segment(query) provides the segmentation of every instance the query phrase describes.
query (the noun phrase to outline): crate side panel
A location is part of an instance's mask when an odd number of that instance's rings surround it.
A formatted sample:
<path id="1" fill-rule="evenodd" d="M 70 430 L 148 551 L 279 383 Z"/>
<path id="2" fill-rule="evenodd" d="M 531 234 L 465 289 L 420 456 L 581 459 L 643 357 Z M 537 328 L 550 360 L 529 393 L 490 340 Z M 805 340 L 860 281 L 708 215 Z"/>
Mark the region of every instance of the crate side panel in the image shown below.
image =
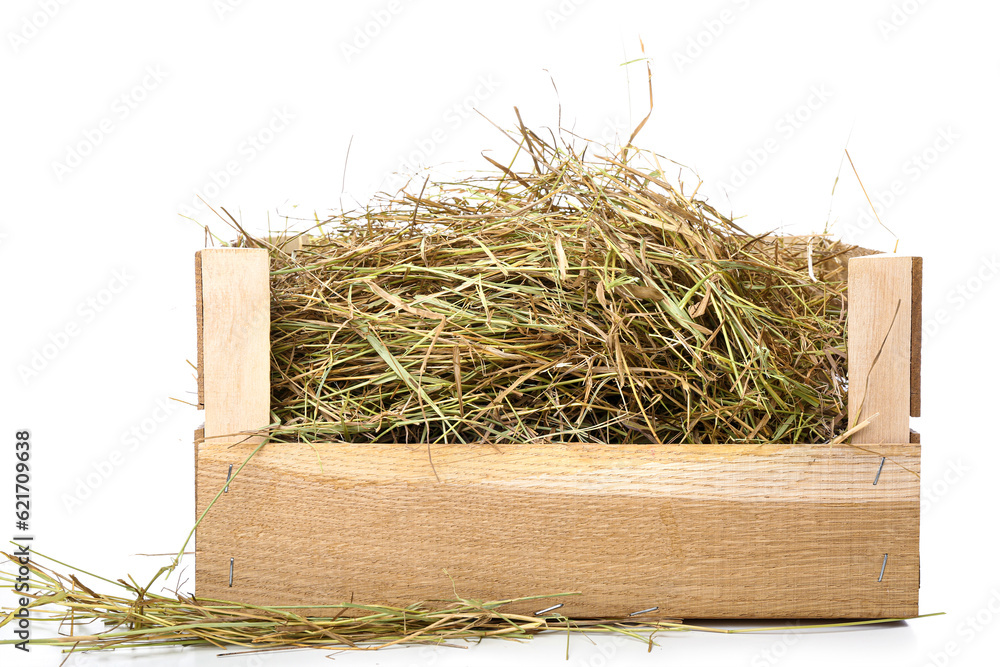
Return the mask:
<path id="1" fill-rule="evenodd" d="M 894 617 L 916 614 L 918 583 L 919 446 L 730 445 L 506 445 L 498 452 L 490 446 L 341 444 L 297 445 L 266 446 L 230 485 L 199 527 L 197 542 L 198 596 L 262 604 L 333 604 L 349 600 L 396 605 L 455 596 L 484 600 L 575 591 L 558 611 L 569 616 L 618 616 L 655 606 L 657 616 L 693 618 Z M 229 463 L 240 463 L 251 448 L 201 443 L 198 454 L 198 508 L 201 512 L 224 484 Z M 510 611 L 530 612 L 548 605 L 535 602 Z M 229 586 L 229 558 L 233 558 L 233 587 Z"/>

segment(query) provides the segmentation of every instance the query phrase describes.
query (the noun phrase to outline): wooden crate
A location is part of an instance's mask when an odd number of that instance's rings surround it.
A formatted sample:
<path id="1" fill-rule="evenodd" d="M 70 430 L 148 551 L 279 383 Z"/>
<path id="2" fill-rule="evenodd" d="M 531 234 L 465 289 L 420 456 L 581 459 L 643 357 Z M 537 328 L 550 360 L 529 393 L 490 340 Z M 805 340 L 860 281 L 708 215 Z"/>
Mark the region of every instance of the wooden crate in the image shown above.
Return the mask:
<path id="1" fill-rule="evenodd" d="M 263 605 L 320 605 L 350 601 L 395 605 L 461 596 L 482 601 L 572 591 L 557 612 L 571 617 L 624 616 L 653 607 L 642 618 L 887 618 L 917 615 L 919 576 L 919 439 L 909 430 L 909 416 L 919 416 L 920 258 L 882 255 L 852 258 L 849 264 L 849 407 L 852 420 L 879 416 L 845 445 L 682 445 L 523 444 L 494 447 L 464 445 L 338 444 L 265 446 L 221 495 L 196 532 L 196 595 Z M 205 427 L 196 436 L 196 497 L 199 516 L 261 439 L 249 433 L 269 424 L 269 291 L 267 251 L 256 249 L 211 249 L 197 253 L 199 357 L 199 401 L 205 411 Z M 535 603 L 510 609 L 529 613 L 550 605 Z"/>

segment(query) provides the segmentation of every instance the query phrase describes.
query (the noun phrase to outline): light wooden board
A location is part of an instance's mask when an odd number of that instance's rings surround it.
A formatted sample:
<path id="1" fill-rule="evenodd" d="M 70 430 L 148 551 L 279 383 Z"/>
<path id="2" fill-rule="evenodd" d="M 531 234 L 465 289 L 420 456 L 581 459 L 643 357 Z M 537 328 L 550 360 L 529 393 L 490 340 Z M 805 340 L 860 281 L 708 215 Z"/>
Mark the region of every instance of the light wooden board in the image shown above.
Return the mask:
<path id="1" fill-rule="evenodd" d="M 656 606 L 662 617 L 896 617 L 916 614 L 918 585 L 919 445 L 904 444 L 848 446 L 603 445 L 504 445 L 501 453 L 486 445 L 447 445 L 427 446 L 319 444 L 318 453 L 307 445 L 267 445 L 231 484 L 199 528 L 197 540 L 197 595 L 260 604 L 332 604 L 348 600 L 401 605 L 458 595 L 479 600 L 575 591 L 558 612 L 573 616 L 617 616 Z M 239 464 L 253 447 L 210 444 L 200 445 L 197 487 L 199 513 L 225 483 L 229 464 Z M 548 605 L 533 604 L 516 610 L 531 612 Z M 233 562 L 233 586 L 229 586 L 230 558 Z"/>
<path id="2" fill-rule="evenodd" d="M 919 295 L 914 299 L 914 277 L 919 275 L 919 258 L 889 254 L 850 258 L 848 278 L 848 327 L 849 423 L 853 426 L 878 413 L 872 424 L 861 430 L 854 438 L 855 442 L 910 442 L 909 418 L 914 407 L 919 414 L 919 334 L 914 333 L 914 315 L 919 333 Z"/>
<path id="3" fill-rule="evenodd" d="M 910 340 L 911 357 L 910 362 L 911 377 L 910 382 L 910 416 L 915 417 L 921 416 L 921 371 L 922 349 L 922 303 L 923 281 L 923 261 L 921 257 L 912 257 Z"/>
<path id="4" fill-rule="evenodd" d="M 269 424 L 269 276 L 267 251 L 260 249 L 207 249 L 196 253 L 196 280 L 199 352 L 198 356 L 199 402 L 205 409 L 204 437 L 220 443 L 240 442 L 248 437 L 240 432 L 258 430 Z"/>
<path id="5" fill-rule="evenodd" d="M 871 430 L 854 440 L 875 445 L 645 446 L 525 444 L 504 446 L 501 453 L 488 446 L 335 444 L 267 446 L 230 485 L 196 532 L 196 595 L 268 605 L 334 604 L 350 600 L 400 605 L 455 596 L 489 599 L 578 591 L 558 612 L 571 616 L 614 616 L 658 606 L 648 617 L 895 617 L 916 614 L 919 579 L 919 446 L 910 442 L 908 427 L 901 438 L 871 437 Z M 206 250 L 198 254 L 199 398 L 207 410 L 205 431 L 196 435 L 196 510 L 200 514 L 259 440 L 242 435 L 268 424 L 268 309 L 267 258 L 264 250 Z M 901 305 L 895 325 L 888 327 L 882 301 L 912 303 L 897 257 L 888 263 L 850 265 L 852 327 L 889 330 L 890 364 L 877 363 L 863 410 L 882 408 L 886 397 L 899 415 L 910 412 L 910 355 L 902 362 L 896 352 L 913 344 L 911 308 Z M 883 337 L 861 329 L 852 339 L 852 361 L 856 367 Z M 511 610 L 534 612 L 534 605 Z"/>
<path id="6" fill-rule="evenodd" d="M 291 254 L 304 248 L 311 243 L 313 239 L 312 235 L 304 234 L 280 234 L 282 235 L 272 236 L 267 239 L 268 243 L 277 247 L 287 254 Z"/>

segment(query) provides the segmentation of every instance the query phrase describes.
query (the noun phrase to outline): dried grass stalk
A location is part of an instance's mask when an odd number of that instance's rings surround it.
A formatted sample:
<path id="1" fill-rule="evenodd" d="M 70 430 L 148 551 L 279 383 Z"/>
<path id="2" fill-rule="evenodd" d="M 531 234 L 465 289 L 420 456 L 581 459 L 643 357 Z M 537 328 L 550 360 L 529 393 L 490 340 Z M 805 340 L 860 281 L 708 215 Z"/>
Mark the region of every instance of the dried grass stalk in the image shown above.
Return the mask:
<path id="1" fill-rule="evenodd" d="M 491 161 L 496 170 L 451 183 L 425 183 L 419 193 L 379 198 L 366 210 L 335 217 L 317 226 L 318 239 L 294 253 L 248 236 L 241 243 L 269 247 L 272 260 L 272 405 L 276 439 L 393 442 L 472 442 L 587 441 L 617 443 L 828 442 L 844 425 L 846 374 L 845 255 L 854 249 L 824 236 L 751 236 L 707 203 L 666 182 L 657 155 L 629 149 L 596 158 L 522 128 L 517 149 L 530 167 L 520 170 Z"/>
<path id="2" fill-rule="evenodd" d="M 523 640 L 548 631 L 581 634 L 616 633 L 653 645 L 656 633 L 688 630 L 724 633 L 763 631 L 777 628 L 723 629 L 685 624 L 681 622 L 634 618 L 570 619 L 553 614 L 534 616 L 503 613 L 510 603 L 535 600 L 543 607 L 555 607 L 563 594 L 487 602 L 456 599 L 445 605 L 416 603 L 403 608 L 350 603 L 309 608 L 322 616 L 309 616 L 299 607 L 268 607 L 197 598 L 177 593 L 165 595 L 153 592 L 153 583 L 141 586 L 131 578 L 114 581 L 77 569 L 36 552 L 29 567 L 32 592 L 17 594 L 30 598 L 29 614 L 34 625 L 31 646 L 58 646 L 69 652 L 100 651 L 141 647 L 215 646 L 221 649 L 242 647 L 250 652 L 310 648 L 345 650 L 370 650 L 405 644 L 429 644 L 464 648 L 484 638 Z M 0 551 L 3 565 L 13 565 L 13 573 L 0 568 L 0 589 L 15 589 L 20 565 L 16 557 Z M 902 619 L 795 626 L 799 629 L 884 623 Z M 117 593 L 98 592 L 80 580 L 88 576 L 117 589 Z M 0 627 L 17 623 L 16 608 L 0 608 Z M 45 560 L 65 567 L 70 574 L 61 574 L 39 562 Z M 43 623 L 55 632 L 54 636 L 43 636 L 38 631 Z M 18 643 L 17 638 L 0 641 L 0 645 Z"/>

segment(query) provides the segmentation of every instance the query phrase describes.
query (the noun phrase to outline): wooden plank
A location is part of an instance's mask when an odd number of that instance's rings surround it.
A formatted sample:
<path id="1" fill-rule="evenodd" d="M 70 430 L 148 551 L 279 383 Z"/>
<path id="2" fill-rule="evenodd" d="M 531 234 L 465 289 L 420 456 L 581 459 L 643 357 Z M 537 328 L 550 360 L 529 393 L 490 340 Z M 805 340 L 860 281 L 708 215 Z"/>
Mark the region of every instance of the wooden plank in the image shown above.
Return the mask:
<path id="1" fill-rule="evenodd" d="M 285 233 L 266 237 L 266 243 L 253 240 L 248 240 L 251 244 L 257 247 L 267 248 L 272 247 L 277 248 L 290 255 L 304 248 L 312 243 L 314 239 L 313 235 L 302 233 Z"/>
<path id="2" fill-rule="evenodd" d="M 201 371 L 204 367 L 204 331 L 202 285 L 201 253 L 196 251 L 195 256 L 196 309 L 197 355 L 197 367 L 199 371 L 197 377 L 197 388 L 198 410 L 204 410 L 204 375 Z M 196 443 L 200 440 L 196 435 Z"/>
<path id="3" fill-rule="evenodd" d="M 889 254 L 850 258 L 848 277 L 848 407 L 849 425 L 853 426 L 878 413 L 872 424 L 855 434 L 854 441 L 900 443 L 909 442 L 909 421 L 913 393 L 911 368 L 913 343 L 912 327 L 914 258 Z"/>
<path id="4" fill-rule="evenodd" d="M 921 257 L 913 257 L 912 265 L 911 294 L 911 351 L 910 368 L 911 372 L 910 385 L 910 416 L 919 417 L 921 413 L 921 357 L 922 335 L 922 285 L 923 263 Z"/>
<path id="5" fill-rule="evenodd" d="M 302 249 L 312 242 L 312 236 L 304 234 L 297 234 L 292 236 L 286 235 L 282 235 L 271 240 L 277 244 L 286 253 L 291 254 Z"/>
<path id="6" fill-rule="evenodd" d="M 264 605 L 331 604 L 348 601 L 401 605 L 459 595 L 480 600 L 576 591 L 558 611 L 569 616 L 620 616 L 651 607 L 660 608 L 648 617 L 718 618 L 893 617 L 917 614 L 919 521 L 919 445 L 645 445 L 541 444 L 503 445 L 501 453 L 486 445 L 417 445 L 320 443 L 316 445 L 275 444 L 261 449 L 208 514 L 197 535 L 197 595 Z M 199 513 L 225 483 L 228 464 L 235 463 L 233 449 L 209 442 L 199 449 L 197 501 Z M 534 604 L 508 609 L 529 613 L 547 605 Z M 230 558 L 233 562 L 233 586 L 229 586 Z"/>
<path id="7" fill-rule="evenodd" d="M 204 437 L 216 443 L 259 442 L 260 438 L 237 434 L 262 428 L 269 424 L 269 272 L 267 251 L 259 249 L 207 249 L 196 253 L 196 272 L 198 323 L 199 402 L 205 409 Z"/>
<path id="8" fill-rule="evenodd" d="M 872 250 L 858 246 L 851 246 L 850 248 L 819 264 L 822 267 L 827 271 L 831 272 L 831 277 L 837 277 L 842 280 L 847 278 L 848 274 L 849 260 L 854 257 L 865 256 L 877 254 L 881 254 L 881 251 Z"/>

